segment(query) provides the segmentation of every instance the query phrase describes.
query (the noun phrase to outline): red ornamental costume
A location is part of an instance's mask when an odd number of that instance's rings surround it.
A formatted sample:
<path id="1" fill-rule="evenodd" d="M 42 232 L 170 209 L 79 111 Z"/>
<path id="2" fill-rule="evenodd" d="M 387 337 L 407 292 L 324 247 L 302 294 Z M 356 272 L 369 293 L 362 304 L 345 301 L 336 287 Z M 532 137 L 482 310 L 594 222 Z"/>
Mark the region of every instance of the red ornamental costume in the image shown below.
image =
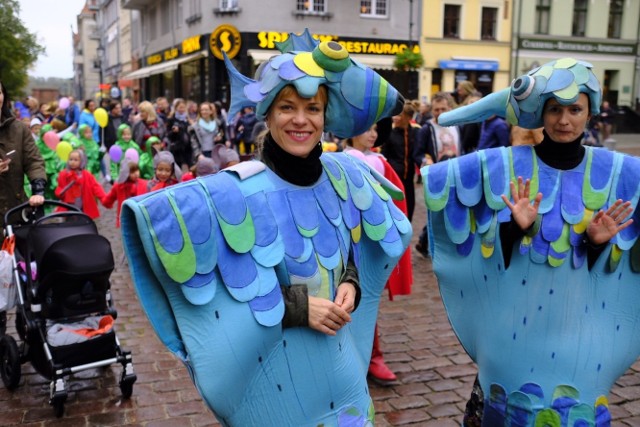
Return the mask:
<path id="1" fill-rule="evenodd" d="M 410 295 L 413 278 L 413 273 L 411 259 L 411 252 L 408 248 L 402 256 L 396 266 L 392 271 L 387 283 L 390 301 L 396 295 Z M 400 179 L 389 163 L 380 156 L 384 167 L 384 176 L 395 185 L 404 192 L 404 188 Z M 406 199 L 392 201 L 406 216 L 407 210 Z"/>
<path id="2" fill-rule="evenodd" d="M 137 179 L 135 182 L 127 181 L 123 183 L 115 183 L 108 194 L 102 200 L 103 205 L 107 208 L 112 208 L 114 203 L 117 201 L 117 206 L 116 227 L 120 228 L 120 217 L 121 207 L 125 200 L 129 198 L 144 194 L 147 192 L 148 181 L 143 179 Z"/>
<path id="3" fill-rule="evenodd" d="M 78 205 L 77 201 L 81 201 L 81 207 L 83 212 L 93 219 L 99 217 L 100 215 L 96 199 L 102 200 L 105 196 L 104 190 L 91 173 L 86 170 L 77 171 L 65 169 L 60 172 L 58 179 L 58 186 L 55 191 L 55 195 L 63 202 L 73 205 Z M 60 207 L 55 210 L 60 211 L 66 210 Z"/>

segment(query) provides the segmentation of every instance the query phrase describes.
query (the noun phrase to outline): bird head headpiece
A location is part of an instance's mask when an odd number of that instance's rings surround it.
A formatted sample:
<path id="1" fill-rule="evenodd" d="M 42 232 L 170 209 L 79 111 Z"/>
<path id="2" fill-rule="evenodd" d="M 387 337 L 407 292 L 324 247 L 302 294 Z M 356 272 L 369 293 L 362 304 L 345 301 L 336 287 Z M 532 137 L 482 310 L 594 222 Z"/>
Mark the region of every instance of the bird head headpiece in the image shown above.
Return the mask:
<path id="1" fill-rule="evenodd" d="M 287 40 L 276 44 L 281 54 L 273 57 L 259 67 L 256 73 L 256 81 L 239 73 L 225 54 L 225 61 L 231 84 L 231 104 L 229 114 L 231 118 L 244 107 L 254 105 L 257 117 L 263 120 L 277 95 L 287 84 L 293 86 L 301 97 L 308 98 L 315 96 L 321 84 L 327 88 L 328 100 L 325 112 L 325 130 L 343 138 L 359 135 L 366 131 L 381 118 L 398 114 L 402 109 L 404 99 L 393 86 L 373 70 L 350 58 L 346 49 L 337 42 L 330 41 L 318 42 L 306 28 L 302 35 L 290 34 Z"/>
<path id="2" fill-rule="evenodd" d="M 599 114 L 601 95 L 600 85 L 592 70 L 592 64 L 582 61 L 578 61 L 572 58 L 562 58 L 543 65 L 514 80 L 508 88 L 491 94 L 474 103 L 442 114 L 438 119 L 439 125 L 448 126 L 476 122 L 480 122 L 494 115 L 505 118 L 510 124 L 530 129 L 543 127 L 543 112 L 546 101 L 552 98 L 562 105 L 570 105 L 576 102 L 580 93 L 584 93 L 589 97 L 591 114 Z"/>

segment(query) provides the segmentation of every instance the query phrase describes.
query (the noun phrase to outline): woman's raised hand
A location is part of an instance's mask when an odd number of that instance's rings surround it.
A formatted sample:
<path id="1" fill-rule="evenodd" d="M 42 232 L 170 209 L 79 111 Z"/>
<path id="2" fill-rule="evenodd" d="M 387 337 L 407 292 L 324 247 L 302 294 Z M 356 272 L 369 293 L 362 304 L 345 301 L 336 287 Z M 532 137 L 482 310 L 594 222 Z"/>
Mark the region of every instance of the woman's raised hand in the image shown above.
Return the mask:
<path id="1" fill-rule="evenodd" d="M 590 242 L 595 245 L 599 245 L 607 242 L 619 232 L 629 226 L 633 223 L 633 219 L 628 219 L 634 209 L 629 201 L 623 202 L 620 198 L 616 202 L 605 211 L 601 210 L 591 219 L 586 231 Z"/>
<path id="2" fill-rule="evenodd" d="M 536 220 L 540 203 L 542 199 L 542 193 L 537 193 L 532 205 L 529 199 L 530 193 L 530 180 L 528 179 L 523 183 L 522 177 L 518 177 L 517 186 L 512 182 L 510 182 L 510 187 L 513 203 L 504 195 L 501 196 L 506 205 L 510 209 L 514 220 L 522 230 L 526 231 Z"/>

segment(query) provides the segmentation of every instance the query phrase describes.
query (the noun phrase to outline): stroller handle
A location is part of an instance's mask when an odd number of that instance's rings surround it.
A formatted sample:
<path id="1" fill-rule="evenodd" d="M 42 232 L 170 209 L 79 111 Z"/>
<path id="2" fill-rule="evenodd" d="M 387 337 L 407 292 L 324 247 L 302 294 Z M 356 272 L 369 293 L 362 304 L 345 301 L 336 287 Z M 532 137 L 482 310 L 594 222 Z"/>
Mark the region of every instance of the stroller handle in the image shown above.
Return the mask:
<path id="1" fill-rule="evenodd" d="M 31 213 L 34 214 L 40 209 L 44 208 L 46 206 L 59 206 L 67 209 L 73 211 L 82 213 L 82 210 L 76 206 L 55 200 L 50 200 L 46 199 L 42 205 L 36 206 L 31 206 L 28 201 L 8 210 L 4 216 L 4 224 L 9 224 L 8 220 L 14 213 L 26 208 L 31 208 Z M 32 222 L 36 220 L 35 216 L 31 221 Z"/>

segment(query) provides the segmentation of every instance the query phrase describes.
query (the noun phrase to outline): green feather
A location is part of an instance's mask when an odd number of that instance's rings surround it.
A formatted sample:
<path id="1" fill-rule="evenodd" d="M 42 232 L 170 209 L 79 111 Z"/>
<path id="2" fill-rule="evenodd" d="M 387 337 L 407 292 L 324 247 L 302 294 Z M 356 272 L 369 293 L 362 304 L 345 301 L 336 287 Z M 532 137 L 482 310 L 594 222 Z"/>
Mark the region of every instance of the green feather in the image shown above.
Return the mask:
<path id="1" fill-rule="evenodd" d="M 165 250 L 159 242 L 156 232 L 152 226 L 149 214 L 145 205 L 141 204 L 141 209 L 149 228 L 150 232 L 156 252 L 169 277 L 176 282 L 183 283 L 193 277 L 196 272 L 196 255 L 183 219 L 172 197 L 169 195 L 168 200 L 170 204 L 178 222 L 182 239 L 184 243 L 179 252 L 175 253 L 171 253 Z"/>
<path id="2" fill-rule="evenodd" d="M 249 210 L 247 208 L 245 217 L 241 223 L 236 225 L 226 223 L 220 215 L 216 214 L 219 224 L 226 241 L 231 248 L 238 253 L 248 253 L 255 244 L 255 227 Z"/>
<path id="3" fill-rule="evenodd" d="M 560 415 L 554 410 L 550 408 L 547 408 L 540 411 L 536 416 L 535 423 L 534 427 L 561 427 L 561 419 Z"/>
<path id="4" fill-rule="evenodd" d="M 381 224 L 377 225 L 370 225 L 367 221 L 363 220 L 362 222 L 365 233 L 371 240 L 375 241 L 379 241 L 383 239 L 387 233 L 387 229 L 386 222 L 382 222 Z"/>
<path id="5" fill-rule="evenodd" d="M 346 178 L 342 169 L 342 168 L 336 165 L 341 175 L 337 177 L 332 174 L 330 169 L 326 167 L 323 162 L 323 167 L 327 174 L 333 186 L 339 197 L 346 201 L 347 199 L 347 187 Z"/>

